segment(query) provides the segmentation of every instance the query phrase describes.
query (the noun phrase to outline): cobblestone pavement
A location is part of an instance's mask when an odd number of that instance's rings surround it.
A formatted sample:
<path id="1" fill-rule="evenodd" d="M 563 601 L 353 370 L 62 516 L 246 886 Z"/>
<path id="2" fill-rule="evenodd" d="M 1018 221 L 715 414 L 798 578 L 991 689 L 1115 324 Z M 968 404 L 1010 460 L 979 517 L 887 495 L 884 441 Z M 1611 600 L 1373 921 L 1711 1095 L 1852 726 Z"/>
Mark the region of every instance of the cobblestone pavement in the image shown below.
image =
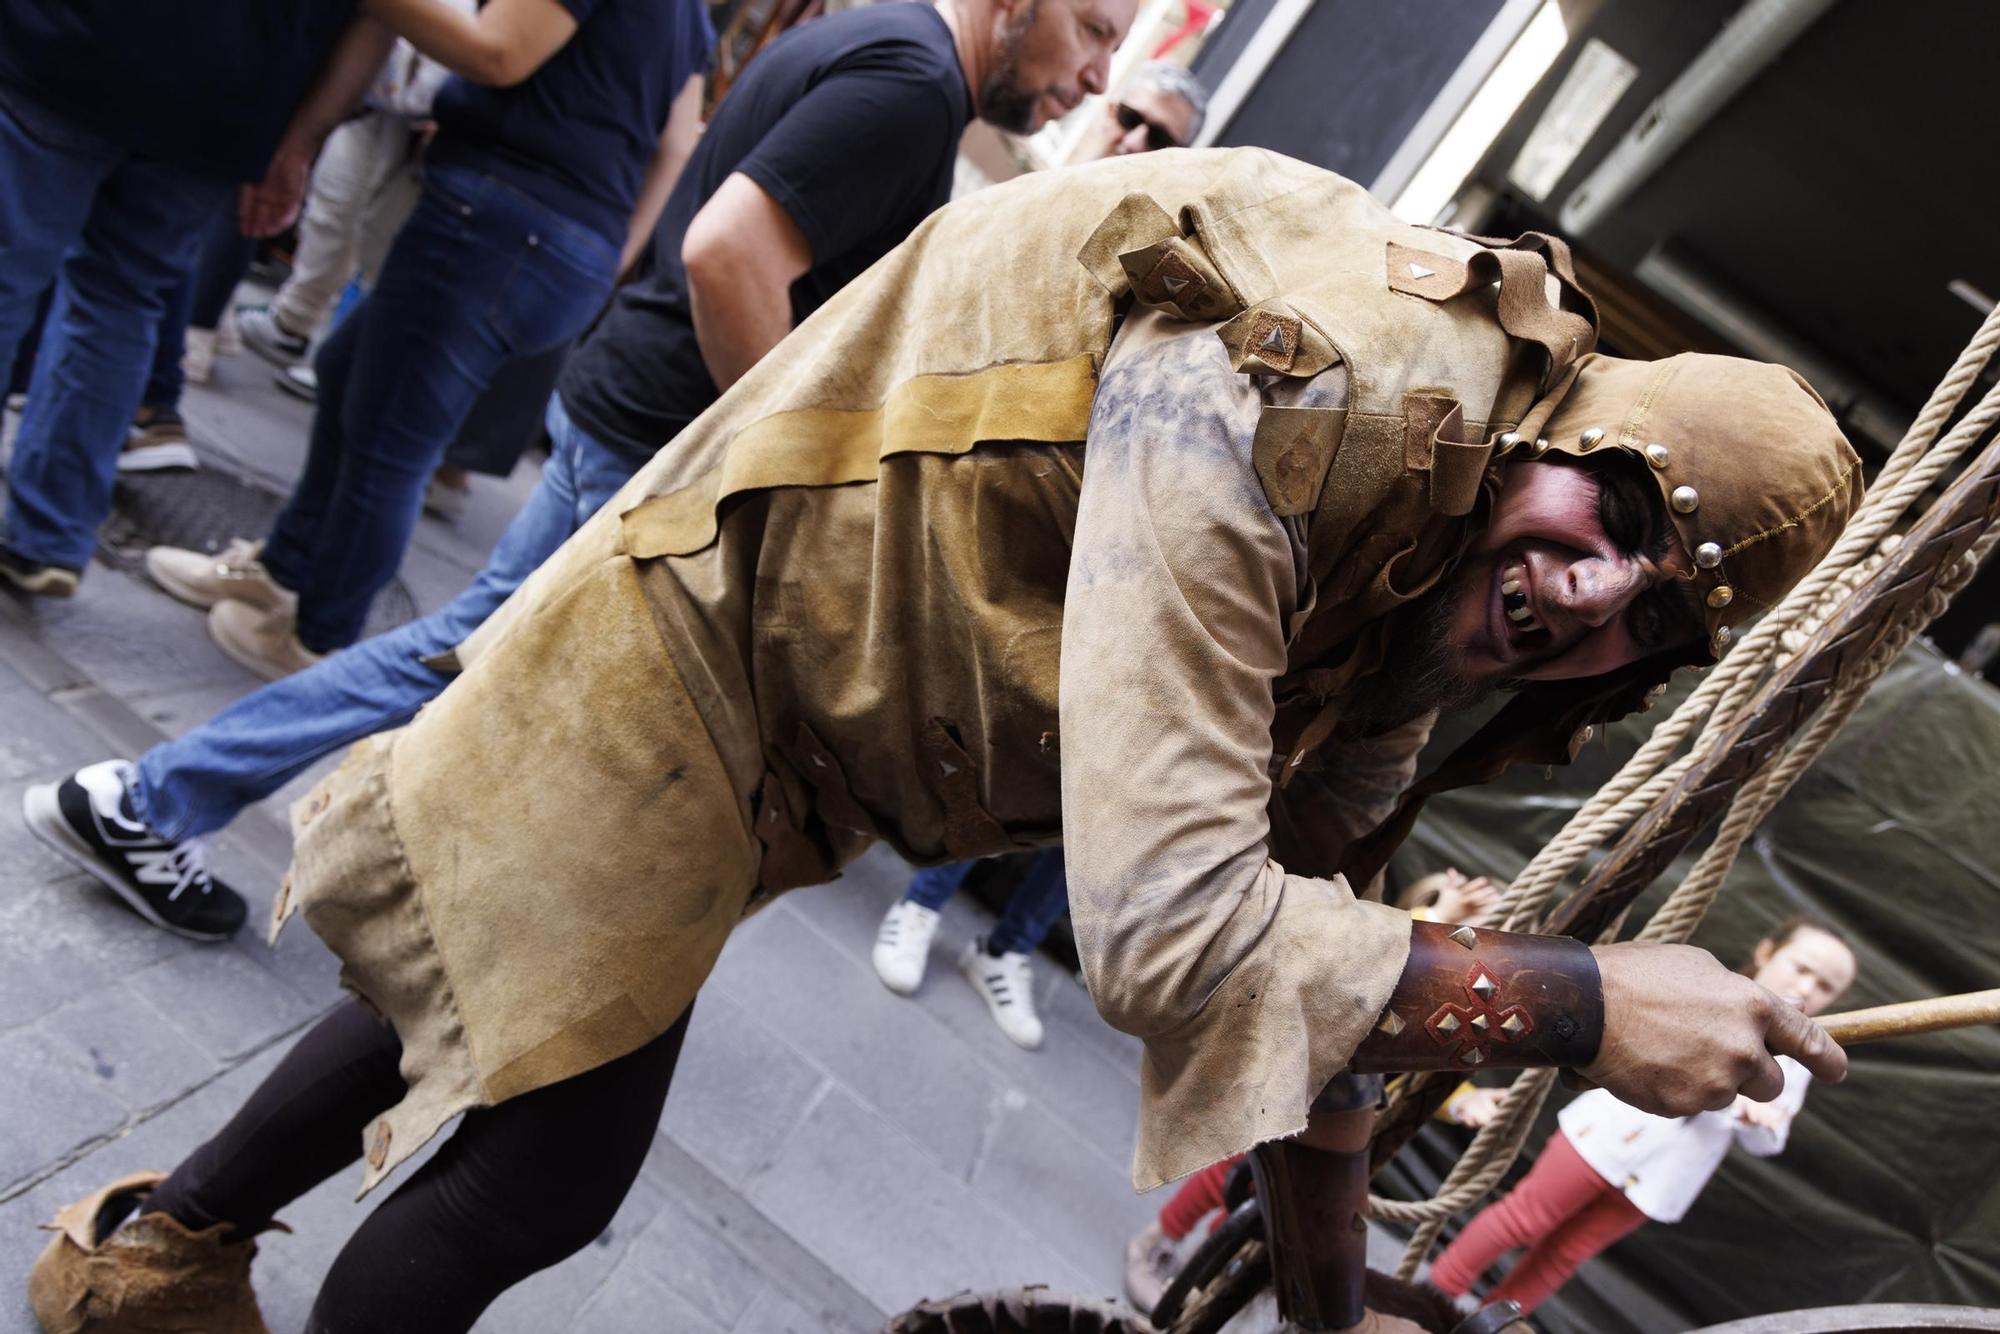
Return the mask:
<path id="1" fill-rule="evenodd" d="M 930 977 L 914 1001 L 888 994 L 866 961 L 876 924 L 908 874 L 898 859 L 878 852 L 833 885 L 788 896 L 737 933 L 699 1004 L 654 1153 L 614 1225 L 583 1253 L 509 1292 L 479 1326 L 496 1334 L 864 1330 L 923 1296 L 1027 1281 L 1104 1297 L 1117 1291 L 1123 1241 L 1160 1203 L 1132 1195 L 1127 1174 L 1137 1103 L 1137 1043 L 1103 1026 L 1078 982 L 1047 961 L 1037 972 L 1049 1037 L 1042 1052 L 1022 1053 L 1002 1038 L 950 962 L 984 923 L 978 908 L 958 901 L 945 914 Z M 155 931 L 26 833 L 17 813 L 22 789 L 99 758 L 136 752 L 197 722 L 257 684 L 209 643 L 201 614 L 100 563 L 68 605 L 0 596 L 0 1138 L 0 1334 L 33 1331 L 20 1284 L 54 1208 L 122 1172 L 171 1165 L 221 1123 L 294 1037 L 339 999 L 332 958 L 300 924 L 269 948 L 254 928 L 229 945 L 198 945 Z M 185 409 L 204 462 L 280 491 L 303 456 L 306 409 L 271 390 L 269 367 L 248 355 L 220 361 L 211 389 L 190 389 Z M 265 1238 L 255 1277 L 273 1330 L 299 1330 L 321 1274 L 364 1210 L 350 1202 L 359 1173 L 339 1175 L 283 1213 L 295 1233 Z M 477 478 L 471 511 L 454 527 L 426 518 L 401 575 L 418 608 L 436 608 L 465 583 L 535 479 L 531 462 L 504 483 Z M 263 921 L 289 849 L 282 814 L 316 772 L 247 814 L 216 841 L 218 871 L 251 897 L 253 926 Z"/>

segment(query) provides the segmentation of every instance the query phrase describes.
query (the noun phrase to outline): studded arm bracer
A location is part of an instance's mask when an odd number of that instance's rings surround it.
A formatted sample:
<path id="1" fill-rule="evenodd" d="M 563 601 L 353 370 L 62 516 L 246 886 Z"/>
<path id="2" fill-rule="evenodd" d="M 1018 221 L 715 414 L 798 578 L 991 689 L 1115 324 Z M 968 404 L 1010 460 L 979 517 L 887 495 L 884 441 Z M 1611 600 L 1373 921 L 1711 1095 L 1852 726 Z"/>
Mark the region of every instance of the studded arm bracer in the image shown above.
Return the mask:
<path id="1" fill-rule="evenodd" d="M 1589 947 L 1573 939 L 1413 922 L 1409 959 L 1384 1011 L 1356 1051 L 1351 1068 L 1364 1073 L 1538 1066 L 1581 1067 L 1595 1060 L 1602 1037 L 1604 1009 L 1599 971 Z"/>

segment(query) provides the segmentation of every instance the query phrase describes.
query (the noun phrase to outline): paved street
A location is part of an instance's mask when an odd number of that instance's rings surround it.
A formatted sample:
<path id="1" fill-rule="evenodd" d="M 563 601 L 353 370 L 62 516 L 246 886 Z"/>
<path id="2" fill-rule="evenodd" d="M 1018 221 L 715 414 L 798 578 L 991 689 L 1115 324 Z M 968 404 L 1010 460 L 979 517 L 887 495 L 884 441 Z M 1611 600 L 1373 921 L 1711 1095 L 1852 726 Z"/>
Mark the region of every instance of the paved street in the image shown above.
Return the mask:
<path id="1" fill-rule="evenodd" d="M 980 909 L 957 901 L 946 912 L 929 979 L 915 1001 L 891 996 L 866 961 L 876 923 L 908 874 L 894 856 L 876 853 L 838 883 L 785 898 L 739 931 L 700 1001 L 655 1151 L 614 1225 L 585 1252 L 509 1293 L 479 1326 L 494 1333 L 866 1330 L 920 1297 L 1026 1281 L 1102 1296 L 1117 1291 L 1123 1241 L 1160 1203 L 1132 1195 L 1127 1176 L 1137 1101 L 1137 1044 L 1102 1025 L 1078 982 L 1047 961 L 1037 972 L 1049 1037 L 1042 1052 L 1022 1053 L 1003 1039 L 951 964 L 961 944 L 984 925 Z M 289 847 L 282 813 L 314 774 L 250 812 L 216 842 L 218 871 L 252 899 L 252 928 L 227 946 L 199 945 L 156 931 L 27 834 L 17 815 L 22 789 L 96 759 L 137 752 L 196 723 L 257 684 L 209 642 L 202 617 L 133 576 L 99 563 L 69 605 L 0 597 L 0 1119 L 0 1334 L 33 1330 L 19 1281 L 46 1237 L 34 1226 L 99 1183 L 140 1167 L 168 1168 L 219 1124 L 300 1032 L 340 999 L 332 959 L 301 922 L 268 947 L 260 930 Z M 220 362 L 212 389 L 190 389 L 184 407 L 205 463 L 278 492 L 302 459 L 307 409 L 272 390 L 270 368 L 247 354 Z M 350 1203 L 359 1170 L 337 1176 L 282 1215 L 296 1232 L 266 1237 L 255 1273 L 273 1330 L 299 1330 L 321 1275 L 364 1211 Z M 418 608 L 435 609 L 466 582 L 535 478 L 531 461 L 505 483 L 477 478 L 472 510 L 453 527 L 425 518 L 402 579 Z"/>

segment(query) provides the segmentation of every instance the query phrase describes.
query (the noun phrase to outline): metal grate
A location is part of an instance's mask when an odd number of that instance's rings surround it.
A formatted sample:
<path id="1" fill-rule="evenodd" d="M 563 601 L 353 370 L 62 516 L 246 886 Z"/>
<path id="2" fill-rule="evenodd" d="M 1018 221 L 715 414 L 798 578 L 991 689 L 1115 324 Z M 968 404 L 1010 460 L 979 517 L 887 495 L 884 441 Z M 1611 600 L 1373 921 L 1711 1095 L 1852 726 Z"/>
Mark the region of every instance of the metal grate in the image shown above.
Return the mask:
<path id="1" fill-rule="evenodd" d="M 209 464 L 196 472 L 120 475 L 115 486 L 112 514 L 100 530 L 97 559 L 111 567 L 143 578 L 142 560 L 146 549 L 157 544 L 217 552 L 235 537 L 267 533 L 285 498 L 261 485 Z M 401 578 L 393 580 L 375 599 L 364 633 L 373 636 L 406 623 L 417 616 L 417 605 Z"/>
<path id="2" fill-rule="evenodd" d="M 267 533 L 285 498 L 255 483 L 209 465 L 192 473 L 121 475 L 114 490 L 113 514 L 99 531 L 98 559 L 125 572 L 141 575 L 144 550 L 157 544 L 216 552 L 237 537 Z M 416 601 L 399 577 L 386 586 L 373 602 L 364 634 L 372 636 L 403 625 L 417 616 Z"/>

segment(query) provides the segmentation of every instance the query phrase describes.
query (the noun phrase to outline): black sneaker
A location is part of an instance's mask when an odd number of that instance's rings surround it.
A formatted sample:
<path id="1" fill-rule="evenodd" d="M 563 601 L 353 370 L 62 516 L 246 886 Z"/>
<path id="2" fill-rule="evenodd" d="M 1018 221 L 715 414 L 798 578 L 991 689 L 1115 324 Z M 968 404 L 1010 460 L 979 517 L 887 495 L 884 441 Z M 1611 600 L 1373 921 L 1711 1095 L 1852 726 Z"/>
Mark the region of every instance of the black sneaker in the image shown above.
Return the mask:
<path id="1" fill-rule="evenodd" d="M 248 909 L 242 897 L 208 873 L 205 846 L 200 840 L 169 841 L 156 836 L 134 815 L 127 787 L 130 762 L 114 759 L 85 767 L 58 783 L 30 787 L 23 796 L 23 815 L 31 833 L 106 884 L 145 919 L 166 930 L 192 939 L 215 941 L 229 939 L 245 921 Z"/>
<path id="2" fill-rule="evenodd" d="M 0 545 L 0 578 L 21 592 L 45 597 L 69 597 L 75 593 L 82 577 L 79 570 L 37 562 L 4 545 Z"/>

